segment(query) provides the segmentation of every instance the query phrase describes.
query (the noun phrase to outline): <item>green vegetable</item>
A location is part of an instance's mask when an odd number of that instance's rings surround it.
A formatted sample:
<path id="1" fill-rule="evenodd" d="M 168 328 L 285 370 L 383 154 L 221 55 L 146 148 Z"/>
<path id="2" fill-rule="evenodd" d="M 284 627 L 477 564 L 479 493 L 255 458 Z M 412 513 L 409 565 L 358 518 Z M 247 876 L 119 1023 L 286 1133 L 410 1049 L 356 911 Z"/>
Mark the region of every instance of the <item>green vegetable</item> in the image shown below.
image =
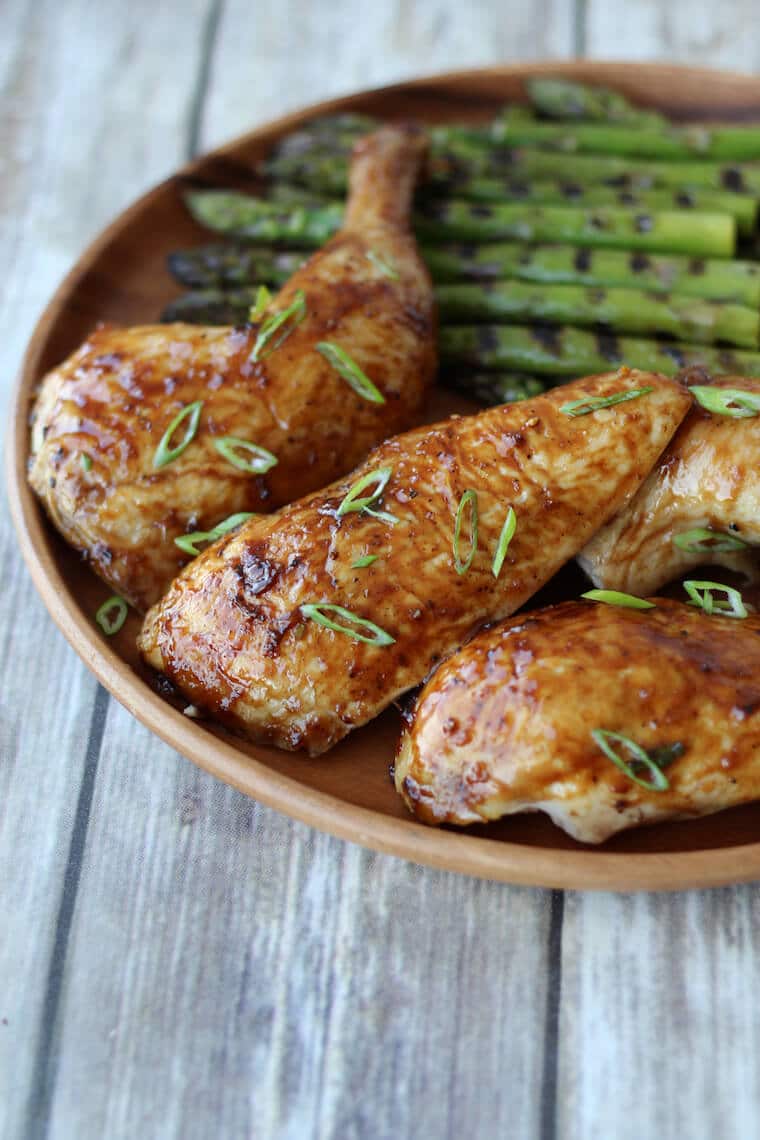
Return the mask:
<path id="1" fill-rule="evenodd" d="M 516 530 L 517 521 L 515 511 L 511 505 L 508 509 L 504 524 L 501 531 L 492 565 L 492 573 L 494 578 L 498 578 L 507 552 L 512 538 Z"/>
<path id="2" fill-rule="evenodd" d="M 632 739 L 620 733 L 601 729 L 594 729 L 591 733 L 593 740 L 613 764 L 631 780 L 644 789 L 651 791 L 667 791 L 671 785 L 661 768 L 662 761 L 658 762 Z M 615 750 L 612 744 L 620 744 L 630 753 L 632 760 L 628 763 Z M 636 773 L 635 768 L 643 768 L 650 773 L 651 779 L 644 779 Z"/>
<path id="3" fill-rule="evenodd" d="M 703 554 L 731 552 L 746 549 L 748 544 L 734 535 L 715 531 L 710 528 L 696 528 L 674 536 L 673 541 L 676 547 L 690 554 Z"/>
<path id="4" fill-rule="evenodd" d="M 213 542 L 237 527 L 253 516 L 253 512 L 240 512 L 230 516 L 208 532 L 195 532 L 175 538 L 175 543 L 180 549 L 194 557 L 200 554 L 197 544 L 203 542 Z"/>
<path id="5" fill-rule="evenodd" d="M 478 544 L 478 503 L 476 491 L 469 489 L 462 494 L 456 513 L 453 541 L 453 553 L 456 572 L 461 576 L 468 571 L 474 559 Z M 469 505 L 470 511 L 470 550 L 466 560 L 462 561 L 460 555 L 460 534 L 464 512 Z"/>
<path id="6" fill-rule="evenodd" d="M 253 474 L 264 474 L 278 463 L 277 457 L 265 448 L 250 441 L 233 436 L 226 436 L 213 440 L 214 447 L 227 461 L 240 470 Z M 238 451 L 248 452 L 251 458 L 246 458 L 237 454 Z"/>
<path id="7" fill-rule="evenodd" d="M 708 615 L 716 614 L 743 619 L 749 616 L 740 592 L 736 589 L 714 582 L 689 580 L 683 582 L 684 589 L 691 600 L 690 604 L 698 606 Z M 713 597 L 713 593 L 724 593 L 727 601 L 719 601 Z"/>
<path id="8" fill-rule="evenodd" d="M 392 467 L 386 467 L 377 469 L 367 473 L 358 480 L 348 491 L 337 510 L 337 515 L 341 517 L 348 513 L 364 511 L 380 498 L 392 474 Z M 375 488 L 369 496 L 359 497 L 363 490 L 375 484 Z"/>
<path id="9" fill-rule="evenodd" d="M 271 301 L 272 296 L 270 290 L 264 285 L 260 285 L 257 290 L 255 301 L 249 313 L 249 322 L 256 322 L 263 313 Z"/>
<path id="10" fill-rule="evenodd" d="M 268 349 L 267 354 L 277 349 L 304 319 L 306 315 L 306 301 L 304 291 L 298 289 L 291 304 L 281 311 L 271 315 L 261 324 L 251 355 L 251 360 L 255 362 L 261 358 L 262 350 L 267 347 L 276 334 L 283 326 L 287 326 L 282 333 Z"/>
<path id="11" fill-rule="evenodd" d="M 203 400 L 199 400 L 186 405 L 172 420 L 161 439 L 153 459 L 154 468 L 160 468 L 176 460 L 185 450 L 195 437 L 198 429 L 203 404 Z M 180 443 L 172 448 L 171 439 L 175 432 L 186 419 L 187 421 L 185 434 Z"/>
<path id="12" fill-rule="evenodd" d="M 564 405 L 559 409 L 562 413 L 574 417 L 583 416 L 608 407 L 632 400 L 649 393 L 653 390 L 651 386 L 618 393 L 605 397 L 587 397 L 575 400 Z"/>
<path id="13" fill-rule="evenodd" d="M 699 404 L 711 413 L 736 418 L 750 418 L 760 414 L 760 392 L 756 392 L 732 388 L 723 388 L 696 385 L 688 388 Z"/>
<path id="14" fill-rule="evenodd" d="M 618 591 L 601 589 L 593 589 L 581 594 L 582 598 L 616 606 L 641 610 L 647 610 L 651 608 L 655 608 L 655 604 L 639 597 Z"/>
<path id="15" fill-rule="evenodd" d="M 369 402 L 380 404 L 385 404 L 385 397 L 343 348 L 332 342 L 322 341 L 315 346 L 317 350 L 350 386 L 358 395 Z"/>
<path id="16" fill-rule="evenodd" d="M 300 606 L 301 612 L 304 616 L 333 631 L 342 633 L 357 641 L 378 646 L 387 646 L 395 643 L 395 638 L 367 619 L 362 618 L 341 606 L 328 603 L 309 603 Z M 345 620 L 354 623 L 357 628 L 339 624 L 327 616 L 328 613 L 332 613 Z M 369 630 L 373 636 L 368 636 L 359 631 L 363 629 Z"/>
<path id="17" fill-rule="evenodd" d="M 374 554 L 370 554 L 359 557 L 351 564 L 354 569 L 367 567 L 373 564 L 377 560 L 379 556 Z"/>
<path id="18" fill-rule="evenodd" d="M 367 259 L 382 273 L 390 279 L 395 281 L 399 279 L 399 275 L 395 268 L 390 263 L 386 261 L 374 250 L 369 250 L 366 255 Z"/>
<path id="19" fill-rule="evenodd" d="M 128 613 L 128 603 L 117 594 L 107 599 L 98 609 L 95 616 L 96 622 L 107 636 L 111 636 L 117 633 L 124 626 Z"/>

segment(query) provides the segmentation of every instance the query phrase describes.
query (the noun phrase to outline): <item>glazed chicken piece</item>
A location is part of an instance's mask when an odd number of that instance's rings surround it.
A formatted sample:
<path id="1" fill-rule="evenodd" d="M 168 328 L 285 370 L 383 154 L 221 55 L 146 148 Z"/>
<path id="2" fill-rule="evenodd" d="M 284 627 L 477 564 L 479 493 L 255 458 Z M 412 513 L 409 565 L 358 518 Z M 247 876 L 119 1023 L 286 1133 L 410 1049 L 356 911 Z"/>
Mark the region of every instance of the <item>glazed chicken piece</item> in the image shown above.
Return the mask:
<path id="1" fill-rule="evenodd" d="M 437 661 L 463 643 L 483 622 L 511 614 L 588 541 L 591 534 L 635 492 L 689 408 L 690 398 L 680 385 L 661 376 L 624 369 L 557 388 L 539 397 L 419 429 L 383 443 L 350 477 L 273 515 L 249 520 L 240 532 L 208 549 L 173 583 L 164 600 L 147 615 L 139 643 L 147 663 L 164 672 L 191 701 L 253 737 L 317 755 L 378 714 L 399 695 L 422 680 Z M 576 418 L 561 409 L 577 400 L 617 397 L 643 389 L 643 394 Z M 514 511 L 516 529 L 507 548 L 509 509 Z"/>
<path id="2" fill-rule="evenodd" d="M 207 532 L 235 513 L 269 511 L 324 485 L 350 469 L 379 441 L 414 424 L 436 369 L 435 318 L 431 283 L 408 226 L 413 188 L 427 149 L 424 135 L 412 126 L 384 127 L 358 144 L 352 161 L 349 198 L 343 229 L 290 280 L 257 323 L 238 328 L 204 328 L 183 324 L 97 329 L 77 352 L 44 379 L 33 415 L 31 482 L 63 537 L 87 555 L 97 573 L 140 610 L 155 602 L 188 558 L 174 541 L 187 532 Z M 161 439 L 180 412 L 187 411 L 170 438 L 170 452 L 193 432 L 192 404 L 201 403 L 196 433 L 182 453 L 162 466 Z M 293 307 L 290 317 L 274 330 L 271 318 Z M 316 351 L 323 342 L 339 347 L 335 350 Z"/>
<path id="3" fill-rule="evenodd" d="M 400 741 L 395 772 L 396 786 L 413 814 L 427 823 L 466 825 L 527 811 L 542 811 L 578 841 L 598 844 L 623 829 L 672 818 L 696 817 L 760 797 L 760 617 L 716 616 L 673 600 L 653 598 L 655 609 L 637 610 L 578 600 L 520 616 L 482 632 L 439 668 L 421 692 Z M 607 734 L 600 738 L 629 770 L 619 768 L 591 733 L 599 731 L 624 737 L 630 744 Z"/>
<path id="4" fill-rule="evenodd" d="M 760 415 L 744 418 L 712 414 L 696 403 L 664 454 L 635 497 L 606 526 L 601 528 L 577 559 L 596 586 L 644 595 L 656 592 L 662 585 L 699 565 L 716 564 L 743 573 L 748 580 L 758 580 L 760 572 Z M 718 389 L 738 389 L 760 395 L 760 380 L 728 376 L 713 380 L 701 373 L 685 377 L 689 382 Z M 690 533 L 709 530 L 712 534 Z"/>

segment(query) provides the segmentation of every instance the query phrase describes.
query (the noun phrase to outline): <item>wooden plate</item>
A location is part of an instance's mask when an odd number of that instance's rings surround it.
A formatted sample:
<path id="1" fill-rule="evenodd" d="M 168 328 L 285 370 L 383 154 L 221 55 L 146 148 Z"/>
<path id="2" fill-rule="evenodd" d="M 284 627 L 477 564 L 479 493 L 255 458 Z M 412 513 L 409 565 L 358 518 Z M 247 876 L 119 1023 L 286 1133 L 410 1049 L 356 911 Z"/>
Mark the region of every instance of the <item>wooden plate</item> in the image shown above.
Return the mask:
<path id="1" fill-rule="evenodd" d="M 745 881 L 760 877 L 760 803 L 694 822 L 669 824 L 627 833 L 596 849 L 575 844 L 541 815 L 523 816 L 463 833 L 429 828 L 410 819 L 394 792 L 388 771 L 400 725 L 393 710 L 354 734 L 323 759 L 310 760 L 245 743 L 208 723 L 190 720 L 158 694 L 138 660 L 134 642 L 140 621 L 133 615 L 115 640 L 105 641 L 92 617 L 108 591 L 51 529 L 26 484 L 29 404 L 41 376 L 70 353 L 100 319 L 133 325 L 153 321 L 177 290 L 164 267 L 168 251 L 210 240 L 189 218 L 180 198 L 188 178 L 210 185 L 247 187 L 256 184 L 251 168 L 278 138 L 317 114 L 350 109 L 388 118 L 411 117 L 425 122 L 488 119 L 505 100 L 520 99 L 524 77 L 535 73 L 561 75 L 612 85 L 639 101 L 684 119 L 714 118 L 745 120 L 760 117 L 760 78 L 666 66 L 576 62 L 528 65 L 445 75 L 334 100 L 278 120 L 197 161 L 143 197 L 117 219 L 79 259 L 45 310 L 28 347 L 11 415 L 12 446 L 8 450 L 10 500 L 23 554 L 49 612 L 78 654 L 116 698 L 165 741 L 212 774 L 278 810 L 341 837 L 415 861 L 491 879 L 554 887 L 626 889 L 667 889 Z"/>

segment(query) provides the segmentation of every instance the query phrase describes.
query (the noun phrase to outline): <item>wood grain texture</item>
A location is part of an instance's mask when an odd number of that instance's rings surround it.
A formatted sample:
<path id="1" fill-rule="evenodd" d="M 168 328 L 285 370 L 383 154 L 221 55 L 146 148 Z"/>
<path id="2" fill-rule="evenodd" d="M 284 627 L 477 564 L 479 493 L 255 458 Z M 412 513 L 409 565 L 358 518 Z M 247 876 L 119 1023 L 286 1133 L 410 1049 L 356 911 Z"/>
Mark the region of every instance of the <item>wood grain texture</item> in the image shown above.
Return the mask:
<path id="1" fill-rule="evenodd" d="M 760 43 L 755 33 L 758 9 L 752 0 L 732 0 L 719 4 L 706 0 L 680 0 L 664 3 L 659 0 L 637 0 L 633 3 L 611 2 L 607 0 L 586 0 L 584 39 L 586 52 L 591 58 L 614 59 L 660 60 L 670 63 L 691 63 L 751 72 L 756 72 L 760 64 Z"/>
<path id="2" fill-rule="evenodd" d="M 687 1137 L 691 1140 L 733 1140 L 757 1134 L 760 1078 L 757 1062 L 760 1034 L 756 1008 L 751 996 L 760 984 L 760 892 L 748 887 L 670 896 L 569 895 L 566 903 L 562 951 L 562 993 L 559 1071 L 560 1136 L 569 1139 L 607 1135 L 626 1140 L 643 1137 Z"/>
<path id="3" fill-rule="evenodd" d="M 92 812 L 61 1011 L 61 1053 L 52 1112 L 53 1136 L 168 1136 L 202 1140 L 209 1136 L 359 1139 L 418 1135 L 422 1119 L 429 1135 L 537 1135 L 547 985 L 548 895 L 465 879 L 364 852 L 274 815 L 192 768 L 111 703 Z M 513 1032 L 517 1008 L 522 1030 Z"/>
<path id="4" fill-rule="evenodd" d="M 210 70 L 210 86 L 201 121 L 202 150 L 217 146 L 226 139 L 295 108 L 325 98 L 434 72 L 537 58 L 566 58 L 574 52 L 575 0 L 535 0 L 531 4 L 487 2 L 467 5 L 447 0 L 428 0 L 423 4 L 399 0 L 364 6 L 356 0 L 331 0 L 330 4 L 266 4 L 266 20 L 252 20 L 247 0 L 224 0 L 216 47 Z"/>
<path id="5" fill-rule="evenodd" d="M 758 891 L 752 887 L 680 896 L 568 896 L 563 915 L 562 896 L 460 879 L 361 851 L 277 816 L 190 767 L 111 702 L 94 704 L 95 684 L 46 617 L 17 555 L 5 513 L 0 510 L 0 756 L 0 898 L 0 1136 L 5 1138 L 248 1137 L 277 1140 L 450 1136 L 580 1137 L 748 1137 L 760 1128 L 756 1018 Z M 68 264 L 105 220 L 199 145 L 206 147 L 301 102 L 415 72 L 522 57 L 573 54 L 572 5 L 479 4 L 474 11 L 448 0 L 429 5 L 260 5 L 261 12 L 234 0 L 173 4 L 4 1 L 0 44 L 0 162 L 0 257 L 11 269 L 0 297 L 2 384 L 7 389 L 36 315 Z M 747 3 L 671 2 L 664 31 L 655 4 L 608 5 L 588 0 L 587 44 L 595 56 L 681 58 L 731 66 L 758 66 Z M 50 1113 L 28 1115 L 30 1095 L 48 1094 Z"/>
<path id="6" fill-rule="evenodd" d="M 43 304 L 81 248 L 117 209 L 185 158 L 186 121 L 190 104 L 186 69 L 197 70 L 205 3 L 189 4 L 188 20 L 178 30 L 173 12 L 140 2 L 124 9 L 77 0 L 65 5 L 5 0 L 0 41 L 0 163 L 0 260 L 7 268 L 0 300 L 0 402 L 4 411 L 23 347 Z M 68 934 L 90 804 L 105 697 L 95 706 L 96 683 L 46 616 L 19 555 L 4 503 L 0 513 L 0 646 L 0 891 L 3 913 L 0 964 L 0 1136 L 41 1135 L 39 1110 L 46 1095 L 57 997 L 64 980 Z M 146 96 L 157 103 L 149 131 L 143 129 L 141 114 Z M 135 50 L 149 13 L 152 30 L 149 50 Z"/>

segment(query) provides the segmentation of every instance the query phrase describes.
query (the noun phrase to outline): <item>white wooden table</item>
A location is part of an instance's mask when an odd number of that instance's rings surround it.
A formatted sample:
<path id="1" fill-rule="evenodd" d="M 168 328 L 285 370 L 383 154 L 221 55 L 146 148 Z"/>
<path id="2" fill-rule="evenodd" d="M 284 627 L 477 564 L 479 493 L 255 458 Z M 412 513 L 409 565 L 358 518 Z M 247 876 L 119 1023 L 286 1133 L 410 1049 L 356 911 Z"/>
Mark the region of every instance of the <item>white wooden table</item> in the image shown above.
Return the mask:
<path id="1" fill-rule="evenodd" d="M 52 625 L 26 576 L 4 508 L 0 521 L 0 1137 L 17 1138 L 379 1140 L 413 1137 L 745 1140 L 760 1135 L 760 889 L 752 886 L 674 896 L 566 895 L 472 881 L 367 853 L 277 816 L 204 775 L 152 736 L 101 690 Z M 37 314 L 72 260 L 109 218 L 188 157 L 285 110 L 331 95 L 436 69 L 579 54 L 704 62 L 752 70 L 760 66 L 760 43 L 753 0 L 509 0 L 394 2 L 279 0 L 3 0 L 0 4 L 0 222 L 2 387 L 6 396 Z"/>

